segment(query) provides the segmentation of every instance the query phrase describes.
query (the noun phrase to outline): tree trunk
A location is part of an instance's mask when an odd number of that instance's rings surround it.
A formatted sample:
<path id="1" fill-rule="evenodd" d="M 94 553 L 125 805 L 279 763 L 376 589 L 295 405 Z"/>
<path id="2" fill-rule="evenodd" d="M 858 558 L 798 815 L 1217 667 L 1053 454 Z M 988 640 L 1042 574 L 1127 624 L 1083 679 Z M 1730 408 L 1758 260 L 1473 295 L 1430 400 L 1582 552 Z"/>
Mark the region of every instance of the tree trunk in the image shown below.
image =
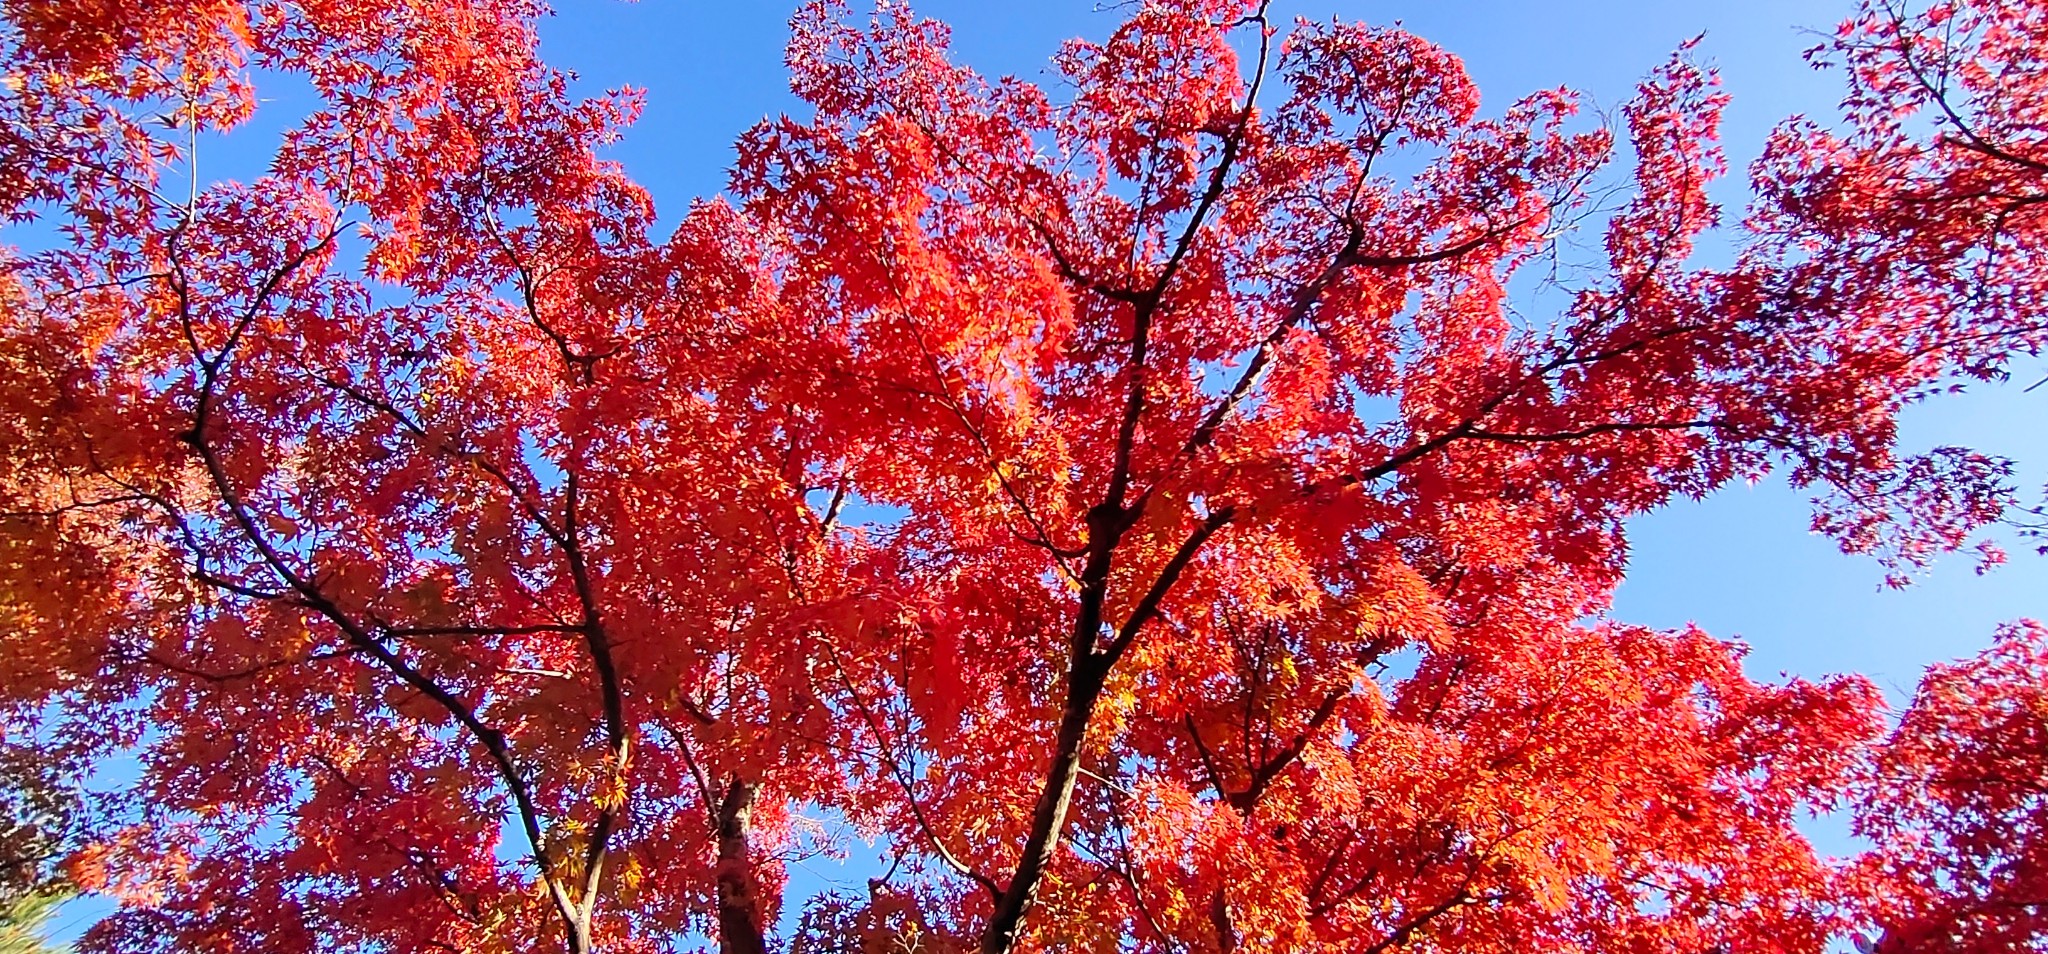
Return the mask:
<path id="1" fill-rule="evenodd" d="M 1014 943 L 1019 926 L 1033 902 L 1045 868 L 1056 852 L 1078 775 L 1081 750 L 1106 673 L 1099 673 L 1086 657 L 1075 666 L 1067 703 L 1059 728 L 1053 760 L 1034 810 L 1030 833 L 1014 877 L 997 904 L 981 943 L 984 954 L 1006 954 Z"/>
<path id="2" fill-rule="evenodd" d="M 766 954 L 762 917 L 748 842 L 752 807 L 759 785 L 734 777 L 718 809 L 718 864 L 716 877 L 717 907 L 722 954 Z"/>

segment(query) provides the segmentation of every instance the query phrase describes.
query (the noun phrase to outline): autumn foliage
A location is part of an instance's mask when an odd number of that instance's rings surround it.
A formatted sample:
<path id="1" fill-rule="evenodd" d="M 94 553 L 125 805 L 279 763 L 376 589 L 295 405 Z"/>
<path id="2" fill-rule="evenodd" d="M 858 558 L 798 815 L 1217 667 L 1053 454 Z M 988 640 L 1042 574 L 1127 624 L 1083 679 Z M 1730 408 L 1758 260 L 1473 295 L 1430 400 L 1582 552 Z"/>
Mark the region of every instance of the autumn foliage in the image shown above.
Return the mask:
<path id="1" fill-rule="evenodd" d="M 648 194 L 602 154 L 637 111 L 631 90 L 585 99 L 535 51 L 540 4 L 518 0 L 1 0 L 0 211 L 28 231 L 0 269 L 0 702 L 10 734 L 64 760 L 132 760 L 125 812 L 69 859 L 72 879 L 124 902 L 85 942 L 106 951 L 785 951 L 1817 952 L 1854 929 L 1887 951 L 2012 950 L 2043 938 L 2044 695 L 2039 629 L 2019 624 L 1982 660 L 1937 670 L 1894 731 L 1867 680 L 1753 682 L 1734 643 L 1609 620 L 1631 516 L 1775 471 L 1819 497 L 1815 526 L 1905 578 L 1939 554 L 1974 546 L 2015 503 L 2009 463 L 1965 448 L 1899 449 L 1901 408 L 2039 353 L 2048 251 L 2048 4 L 2033 0 L 1864 8 L 1819 52 L 1851 85 L 1839 123 L 1784 125 L 1751 173 L 1755 202 L 1728 222 L 1709 198 L 1724 94 L 1686 50 L 1651 72 L 1609 125 L 1558 89 L 1485 110 L 1458 57 L 1400 29 L 1339 21 L 1282 24 L 1241 0 L 1138 4 L 1104 41 L 1067 43 L 1048 85 L 984 78 L 948 57 L 946 29 L 891 4 L 874 16 L 821 2 L 797 12 L 787 62 L 804 114 L 767 120 L 741 138 L 728 195 L 696 204 L 664 238 Z M 266 82 L 303 82 L 318 99 L 252 182 L 206 180 L 205 150 L 249 121 Z M 896 862 L 860 895 L 791 896 L 787 864 L 823 839 L 821 815 L 882 838 Z M 1817 856 L 1797 826 L 1813 812 L 1853 807 L 1872 852 L 1842 864 Z M 1716 229 L 1738 250 L 1719 268 L 1691 254 Z"/>
<path id="2" fill-rule="evenodd" d="M 1973 952 L 2018 951 L 2040 943 L 2040 900 L 2048 895 L 2048 813 L 2043 813 L 2048 729 L 2048 634 L 2037 623 L 2009 627 L 1980 658 L 1932 669 L 1893 735 L 1880 750 L 1866 782 L 1860 826 L 1876 845 L 1855 874 L 1866 879 L 1886 936 L 1877 946 L 1881 951 Z"/>

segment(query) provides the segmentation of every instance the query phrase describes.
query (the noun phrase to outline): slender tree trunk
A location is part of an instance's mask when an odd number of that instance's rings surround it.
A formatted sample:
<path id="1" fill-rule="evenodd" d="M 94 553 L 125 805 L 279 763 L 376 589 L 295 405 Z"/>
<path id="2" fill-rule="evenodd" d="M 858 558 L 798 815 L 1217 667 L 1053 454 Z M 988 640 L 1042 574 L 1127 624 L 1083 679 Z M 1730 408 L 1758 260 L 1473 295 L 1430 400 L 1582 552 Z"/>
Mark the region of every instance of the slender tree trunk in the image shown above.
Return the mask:
<path id="1" fill-rule="evenodd" d="M 759 785 L 734 777 L 718 809 L 718 864 L 716 877 L 717 907 L 722 954 L 766 954 L 762 916 L 748 841 L 752 807 Z"/>
<path id="2" fill-rule="evenodd" d="M 1088 514 L 1089 552 L 1081 577 L 1080 603 L 1075 624 L 1070 634 L 1068 684 L 1051 763 L 1034 810 L 1025 848 L 1009 883 L 998 900 L 980 945 L 984 954 L 1008 954 L 1034 899 L 1045 869 L 1058 848 L 1079 770 L 1081 749 L 1112 662 L 1097 651 L 1115 545 L 1134 520 L 1134 515 L 1120 505 L 1121 488 L 1111 491 L 1111 501 L 1092 508 Z"/>
<path id="3" fill-rule="evenodd" d="M 1141 514 L 1144 502 L 1125 508 L 1120 477 L 1107 502 L 1089 510 L 1089 556 L 1080 577 L 1080 604 L 1070 639 L 1068 684 L 1052 761 L 1034 811 L 1027 841 L 1009 885 L 1001 893 L 981 943 L 983 954 L 1008 954 L 1061 839 L 1079 772 L 1083 743 L 1108 676 L 1205 542 L 1233 518 L 1234 510 L 1226 505 L 1210 514 L 1183 543 L 1105 646 L 1104 612 L 1115 547 Z"/>
<path id="4" fill-rule="evenodd" d="M 1090 659 L 1083 658 L 1075 665 L 1066 707 L 1058 730 L 1053 760 L 1033 813 L 1029 836 L 1012 882 L 1004 892 L 983 936 L 982 948 L 985 954 L 1006 954 L 1014 943 L 1019 927 L 1033 902 L 1045 868 L 1053 858 L 1065 825 L 1079 771 L 1082 747 L 1105 676 Z"/>

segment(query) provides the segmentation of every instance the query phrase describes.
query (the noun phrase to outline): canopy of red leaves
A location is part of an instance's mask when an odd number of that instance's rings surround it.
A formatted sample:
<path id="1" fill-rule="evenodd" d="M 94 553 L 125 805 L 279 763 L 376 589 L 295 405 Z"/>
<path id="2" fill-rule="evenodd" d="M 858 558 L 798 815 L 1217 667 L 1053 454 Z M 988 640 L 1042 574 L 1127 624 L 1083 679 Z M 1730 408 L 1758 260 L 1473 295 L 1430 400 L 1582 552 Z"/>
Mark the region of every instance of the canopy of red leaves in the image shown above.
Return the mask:
<path id="1" fill-rule="evenodd" d="M 2041 660 L 2036 629 L 2016 628 L 1985 660 L 1938 671 L 1888 742 L 1878 692 L 1861 677 L 1767 685 L 1743 676 L 1739 645 L 1607 621 L 1632 516 L 1775 470 L 1822 496 L 1814 525 L 1905 576 L 1939 554 L 1970 546 L 2014 504 L 2010 464 L 1962 447 L 1902 454 L 1895 435 L 1903 407 L 2039 352 L 2048 261 L 2048 2 L 1984 0 L 1908 10 L 1873 0 L 1817 56 L 1843 68 L 1852 89 L 1840 125 L 1786 124 L 1756 167 L 1731 266 L 1700 267 L 1693 247 L 1721 222 L 1718 81 L 1681 49 L 1604 125 L 1559 88 L 1486 112 L 1459 58 L 1397 27 L 1274 20 L 1244 0 L 1151 0 L 1100 41 L 1067 43 L 1049 85 L 986 79 L 949 58 L 946 29 L 891 4 L 869 19 L 827 2 L 797 12 L 787 65 L 808 114 L 767 120 L 741 138 L 728 197 L 699 203 L 663 238 L 648 194 L 601 154 L 636 114 L 632 90 L 586 99 L 536 53 L 540 4 L 523 0 L 0 0 L 0 215 L 55 225 L 45 247 L 0 258 L 0 706 L 55 757 L 136 759 L 132 805 L 70 864 L 73 878 L 124 903 L 85 943 L 103 951 L 658 951 L 704 937 L 731 951 L 1819 951 L 1847 928 L 1874 923 L 1897 950 L 2008 950 L 2040 937 Z M 194 152 L 251 119 L 258 83 L 293 78 L 318 98 L 253 182 L 204 182 Z M 820 811 L 884 839 L 898 862 L 863 895 L 783 900 L 788 865 L 817 843 Z M 1874 853 L 1846 868 L 1817 857 L 1797 825 L 1855 792 Z"/>

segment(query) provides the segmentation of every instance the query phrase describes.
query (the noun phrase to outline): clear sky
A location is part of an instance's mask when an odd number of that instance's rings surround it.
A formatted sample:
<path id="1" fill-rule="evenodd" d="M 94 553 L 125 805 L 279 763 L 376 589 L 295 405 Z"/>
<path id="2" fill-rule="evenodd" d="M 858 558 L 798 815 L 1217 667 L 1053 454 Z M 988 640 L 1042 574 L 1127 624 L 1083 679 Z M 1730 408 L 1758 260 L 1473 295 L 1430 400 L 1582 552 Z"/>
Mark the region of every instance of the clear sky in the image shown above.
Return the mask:
<path id="1" fill-rule="evenodd" d="M 1696 622 L 1711 633 L 1752 643 L 1751 675 L 1866 673 L 1901 703 L 1926 664 L 1969 654 L 1987 644 L 1998 621 L 2048 614 L 2048 559 L 2015 542 L 2011 564 L 1979 578 L 1967 557 L 1951 558 L 1907 591 L 1881 591 L 1881 571 L 1869 560 L 1841 555 L 1830 541 L 1808 533 L 1805 497 L 1774 481 L 1736 488 L 1640 519 L 1633 527 L 1634 556 L 1614 615 L 1625 620 L 1666 627 Z M 1493 111 L 1532 89 L 1568 84 L 1605 106 L 1627 99 L 1637 79 L 1688 38 L 1705 33 L 1698 57 L 1718 66 L 1733 98 L 1723 135 L 1737 170 L 1753 159 L 1771 125 L 1794 113 L 1827 119 L 1839 92 L 1836 76 L 1809 70 L 1799 54 L 1851 10 L 1848 0 L 1545 0 L 1309 0 L 1275 4 L 1278 16 L 1396 21 L 1463 56 Z M 780 54 L 793 1 L 558 0 L 558 14 L 543 27 L 545 53 L 552 63 L 576 70 L 591 89 L 630 84 L 647 90 L 646 114 L 613 155 L 654 192 L 672 223 L 692 199 L 722 189 L 735 136 L 763 117 L 798 108 L 788 93 Z M 956 57 L 988 75 L 1044 76 L 1049 57 L 1064 37 L 1105 35 L 1118 13 L 1095 0 L 1035 0 L 1014 3 L 926 0 L 914 8 L 953 24 Z M 2048 441 L 2038 423 L 2048 408 L 2048 386 L 2026 395 L 2020 389 L 2048 372 L 2037 366 L 2016 383 L 1928 406 L 1911 415 L 1903 443 L 1912 450 L 1956 442 L 2016 457 L 2023 491 L 2033 500 L 2048 475 Z M 1736 216 L 1746 191 L 1739 172 L 1718 193 Z M 818 886 L 814 876 L 799 874 L 792 901 Z M 75 932 L 92 914 L 90 904 L 63 925 Z M 1839 834 L 1820 833 L 1823 849 L 1844 850 Z M 855 870 L 819 874 L 857 884 Z"/>

